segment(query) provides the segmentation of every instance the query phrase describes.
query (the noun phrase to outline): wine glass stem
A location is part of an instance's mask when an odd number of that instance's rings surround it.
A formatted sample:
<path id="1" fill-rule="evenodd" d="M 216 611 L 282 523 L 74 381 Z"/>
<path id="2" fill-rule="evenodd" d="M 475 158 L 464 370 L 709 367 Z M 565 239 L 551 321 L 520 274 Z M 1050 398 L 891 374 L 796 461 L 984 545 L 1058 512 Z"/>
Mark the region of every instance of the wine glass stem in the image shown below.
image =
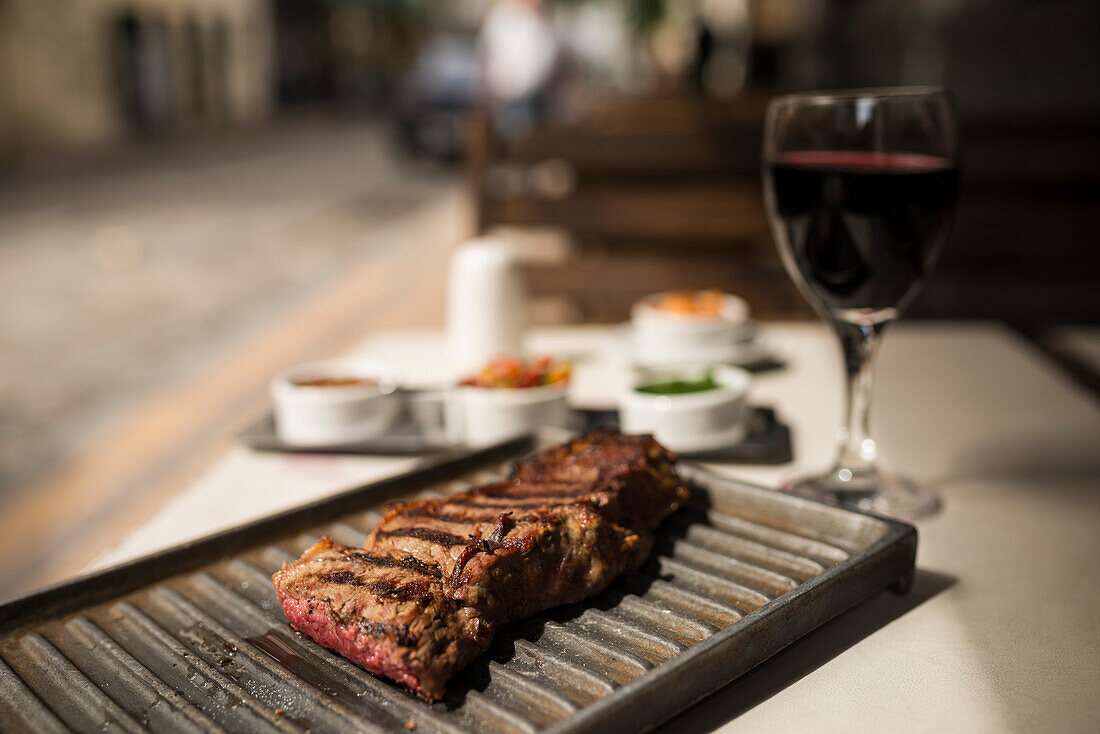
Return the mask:
<path id="1" fill-rule="evenodd" d="M 838 435 L 839 447 L 834 467 L 830 472 L 840 491 L 859 493 L 873 491 L 877 476 L 877 448 L 869 429 L 869 417 L 874 378 L 873 370 L 874 360 L 886 322 L 858 324 L 833 320 L 832 325 L 840 339 L 845 363 L 847 386 L 846 413 Z"/>

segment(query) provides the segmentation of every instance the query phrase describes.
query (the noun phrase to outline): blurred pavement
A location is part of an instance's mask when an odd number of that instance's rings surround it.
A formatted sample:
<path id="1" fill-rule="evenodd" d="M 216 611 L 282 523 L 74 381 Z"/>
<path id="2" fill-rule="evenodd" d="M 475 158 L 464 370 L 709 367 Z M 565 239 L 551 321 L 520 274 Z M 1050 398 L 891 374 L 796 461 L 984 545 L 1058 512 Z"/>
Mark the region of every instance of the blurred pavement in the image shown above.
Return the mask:
<path id="1" fill-rule="evenodd" d="M 140 143 L 93 164 L 14 175 L 0 181 L 0 500 L 13 498 L 21 488 L 65 462 L 138 403 L 167 386 L 184 381 L 249 338 L 273 326 L 352 267 L 369 260 L 378 244 L 369 234 L 456 192 L 460 180 L 456 172 L 406 160 L 393 150 L 385 126 L 371 121 L 310 118 L 251 132 L 238 131 L 207 138 Z"/>

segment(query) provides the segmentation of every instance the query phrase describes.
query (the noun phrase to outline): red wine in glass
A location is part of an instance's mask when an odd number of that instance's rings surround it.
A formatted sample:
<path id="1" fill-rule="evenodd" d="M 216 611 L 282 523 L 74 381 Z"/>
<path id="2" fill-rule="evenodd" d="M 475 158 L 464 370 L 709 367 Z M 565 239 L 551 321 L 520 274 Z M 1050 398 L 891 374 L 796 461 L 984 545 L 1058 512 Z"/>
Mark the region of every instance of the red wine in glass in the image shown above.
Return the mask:
<path id="1" fill-rule="evenodd" d="M 847 398 L 834 464 L 823 473 L 793 478 L 783 486 L 784 491 L 906 518 L 926 517 L 940 505 L 939 495 L 931 488 L 881 470 L 869 423 L 874 357 L 885 330 L 911 301 L 944 245 L 952 219 L 958 180 L 959 143 L 953 101 L 943 88 L 901 88 L 796 93 L 771 100 L 766 118 L 763 157 L 765 199 L 778 250 L 791 277 L 838 337 L 844 359 Z"/>
<path id="2" fill-rule="evenodd" d="M 790 254 L 805 285 L 832 315 L 888 313 L 893 316 L 905 306 L 917 290 L 913 287 L 927 274 L 946 237 L 952 217 L 958 178 L 957 167 L 948 159 L 933 156 L 852 151 L 794 151 L 781 154 L 769 166 L 775 209 L 786 231 Z"/>

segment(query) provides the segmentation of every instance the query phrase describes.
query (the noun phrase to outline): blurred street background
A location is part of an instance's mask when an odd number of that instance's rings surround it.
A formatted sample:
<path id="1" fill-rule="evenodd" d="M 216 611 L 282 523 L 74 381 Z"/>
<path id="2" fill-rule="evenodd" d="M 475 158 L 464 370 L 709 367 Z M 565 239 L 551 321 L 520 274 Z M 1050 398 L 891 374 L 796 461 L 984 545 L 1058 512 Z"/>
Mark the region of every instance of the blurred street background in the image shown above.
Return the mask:
<path id="1" fill-rule="evenodd" d="M 0 495 L 16 490 L 74 451 L 140 397 L 190 375 L 332 282 L 353 263 L 370 257 L 373 240 L 365 235 L 436 200 L 457 181 L 454 172 L 430 165 L 413 165 L 396 157 L 377 120 L 314 118 L 289 120 L 247 135 L 231 133 L 161 149 L 162 143 L 130 152 L 104 166 L 12 182 L 0 195 L 0 289 L 5 307 L 0 311 Z"/>
<path id="2" fill-rule="evenodd" d="M 1100 323 L 1096 238 L 1100 184 L 1100 4 L 1078 0 L 559 0 L 0 0 L 0 514 L 27 528 L 60 527 L 49 539 L 87 559 L 169 495 L 264 408 L 266 380 L 289 363 L 327 356 L 378 327 L 442 326 L 442 284 L 450 248 L 477 232 L 504 231 L 524 249 L 535 321 L 618 321 L 644 293 L 676 287 L 719 287 L 745 296 L 761 319 L 812 317 L 781 268 L 764 217 L 758 172 L 763 111 L 771 95 L 794 90 L 904 84 L 944 84 L 954 89 L 964 129 L 964 179 L 955 234 L 911 316 L 998 319 L 1049 348 L 1054 325 Z M 51 575 L 26 564 L 0 571 L 0 597 Z M 109 509 L 123 504 L 146 508 L 123 517 Z"/>

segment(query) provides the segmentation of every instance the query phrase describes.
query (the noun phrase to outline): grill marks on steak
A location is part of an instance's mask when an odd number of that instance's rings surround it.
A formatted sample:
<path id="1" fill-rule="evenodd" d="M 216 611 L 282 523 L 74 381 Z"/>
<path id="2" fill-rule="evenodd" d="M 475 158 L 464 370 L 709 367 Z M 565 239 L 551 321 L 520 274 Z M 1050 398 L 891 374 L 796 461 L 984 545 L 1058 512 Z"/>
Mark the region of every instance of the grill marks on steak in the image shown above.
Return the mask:
<path id="1" fill-rule="evenodd" d="M 688 496 L 674 469 L 675 457 L 649 437 L 597 431 L 540 454 L 516 466 L 507 480 L 446 498 L 393 504 L 360 550 L 339 545 L 326 538 L 272 578 L 292 626 L 364 667 L 400 682 L 428 699 L 441 698 L 447 679 L 484 650 L 496 629 L 511 621 L 557 605 L 575 602 L 602 590 L 618 576 L 639 567 L 653 546 L 653 529 Z"/>
<path id="2" fill-rule="evenodd" d="M 376 531 L 376 535 L 380 537 L 395 538 L 408 538 L 446 547 L 465 545 L 467 540 L 455 534 L 442 530 L 421 526 L 409 526 Z"/>
<path id="3" fill-rule="evenodd" d="M 442 575 L 438 567 L 421 561 L 413 557 L 409 556 L 396 559 L 386 556 L 378 556 L 359 551 L 351 551 L 348 556 L 376 566 L 398 567 L 417 572 L 421 574 L 440 578 Z"/>
<path id="4" fill-rule="evenodd" d="M 444 581 L 444 589 L 452 597 L 484 611 L 498 625 L 531 615 L 546 608 L 578 601 L 603 589 L 622 573 L 639 568 L 652 546 L 652 537 L 606 522 L 593 508 L 582 505 L 569 505 L 542 510 L 534 520 L 519 520 L 498 545 L 482 542 L 461 563 L 453 566 Z"/>
<path id="5" fill-rule="evenodd" d="M 322 645 L 333 649 L 361 666 L 399 682 L 431 699 L 440 696 L 453 672 L 475 658 L 489 645 L 491 634 L 474 610 L 444 595 L 439 578 L 409 566 L 398 558 L 391 564 L 371 563 L 373 556 L 335 543 L 327 536 L 306 551 L 298 561 L 286 565 L 272 577 L 278 596 L 291 625 Z"/>
<path id="6" fill-rule="evenodd" d="M 341 571 L 332 574 L 323 581 L 334 584 L 340 584 L 361 587 L 374 594 L 379 598 L 407 601 L 416 599 L 426 604 L 430 602 L 432 590 L 430 584 L 422 580 L 408 582 L 403 584 L 390 579 L 384 579 L 367 581 L 357 578 L 351 571 Z"/>

